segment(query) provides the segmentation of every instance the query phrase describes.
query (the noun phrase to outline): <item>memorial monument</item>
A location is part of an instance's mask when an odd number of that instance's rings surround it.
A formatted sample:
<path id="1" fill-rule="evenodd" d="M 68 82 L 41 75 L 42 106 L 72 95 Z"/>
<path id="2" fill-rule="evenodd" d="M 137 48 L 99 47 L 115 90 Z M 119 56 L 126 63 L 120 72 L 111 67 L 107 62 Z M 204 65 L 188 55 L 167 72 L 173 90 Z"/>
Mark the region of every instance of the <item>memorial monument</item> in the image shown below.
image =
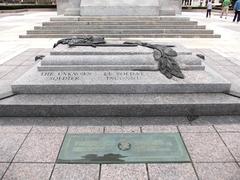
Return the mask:
<path id="1" fill-rule="evenodd" d="M 132 42 L 107 42 L 101 37 L 87 36 L 63 39 L 57 42 L 49 55 L 36 57 L 42 59 L 39 63 L 12 84 L 13 96 L 4 99 L 0 101 L 0 115 L 5 116 L 99 116 L 188 116 L 211 115 L 229 115 L 240 114 L 240 102 L 239 98 L 227 95 L 230 89 L 231 84 L 214 71 L 204 65 L 203 60 L 189 50 L 178 44 L 153 44 L 136 41 Z"/>
<path id="2" fill-rule="evenodd" d="M 59 15 L 63 14 L 69 16 L 150 16 L 171 15 L 181 14 L 181 1 L 179 0 L 123 0 L 59 0 L 57 3 L 57 9 Z"/>
<path id="3" fill-rule="evenodd" d="M 58 17 L 51 18 L 49 22 L 44 22 L 42 26 L 37 26 L 32 30 L 27 31 L 27 35 L 21 35 L 20 38 L 61 38 L 86 35 L 96 35 L 103 36 L 107 38 L 219 38 L 221 35 L 215 35 L 212 30 L 206 30 L 206 26 L 199 26 L 196 21 L 192 21 L 188 18 L 179 16 L 181 13 L 181 0 L 58 0 L 57 5 Z"/>

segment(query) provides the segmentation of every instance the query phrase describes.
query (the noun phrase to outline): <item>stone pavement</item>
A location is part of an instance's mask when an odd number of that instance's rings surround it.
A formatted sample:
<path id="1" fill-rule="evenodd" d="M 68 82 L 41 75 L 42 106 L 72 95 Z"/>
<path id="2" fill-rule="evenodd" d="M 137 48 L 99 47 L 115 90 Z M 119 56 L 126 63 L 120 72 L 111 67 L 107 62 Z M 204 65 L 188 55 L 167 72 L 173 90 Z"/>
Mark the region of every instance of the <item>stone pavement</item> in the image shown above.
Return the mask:
<path id="1" fill-rule="evenodd" d="M 137 179 L 182 179 L 191 180 L 195 179 L 210 180 L 236 180 L 240 179 L 240 116 L 222 116 L 218 117 L 152 117 L 118 118 L 113 117 L 101 118 L 80 117 L 76 118 L 0 118 L 0 179 L 31 179 L 35 180 L 54 179 Z M 150 132 L 179 132 L 181 135 L 191 158 L 191 163 L 147 164 L 125 164 L 121 165 L 113 164 L 92 165 L 68 164 L 56 164 L 56 159 L 66 133 L 147 133 Z M 10 90 L 10 83 L 35 64 L 33 56 L 48 53 L 56 39 L 19 39 L 17 35 L 25 33 L 26 29 L 31 29 L 35 25 L 47 20 L 51 17 L 56 16 L 56 12 L 25 12 L 16 14 L 9 16 L 0 16 L 0 65 L 0 94 L 5 93 Z M 147 39 L 148 41 L 169 42 L 176 42 L 181 43 L 188 48 L 206 55 L 205 63 L 218 71 L 227 79 L 233 83 L 232 90 L 233 95 L 238 96 L 240 76 L 239 70 L 240 62 L 240 24 L 232 23 L 230 18 L 226 19 L 220 19 L 216 14 L 210 19 L 205 20 L 205 13 L 184 13 L 184 16 L 190 17 L 195 20 L 222 35 L 222 39 Z M 22 52 L 21 56 L 17 55 Z"/>
<path id="2" fill-rule="evenodd" d="M 226 116 L 222 117 L 199 117 L 194 121 L 190 123 L 186 117 L 160 117 L 116 118 L 112 117 L 102 118 L 81 117 L 77 118 L 0 118 L 0 175 L 4 179 L 26 179 L 30 180 L 59 179 L 137 179 L 182 179 L 187 180 L 200 179 L 204 180 L 207 179 L 212 180 L 227 179 L 236 180 L 240 179 L 240 116 Z M 68 164 L 55 164 L 64 136 L 68 133 L 155 133 L 156 132 L 179 132 L 183 139 L 191 159 L 191 163 L 144 164 L 106 164 L 96 165 Z"/>

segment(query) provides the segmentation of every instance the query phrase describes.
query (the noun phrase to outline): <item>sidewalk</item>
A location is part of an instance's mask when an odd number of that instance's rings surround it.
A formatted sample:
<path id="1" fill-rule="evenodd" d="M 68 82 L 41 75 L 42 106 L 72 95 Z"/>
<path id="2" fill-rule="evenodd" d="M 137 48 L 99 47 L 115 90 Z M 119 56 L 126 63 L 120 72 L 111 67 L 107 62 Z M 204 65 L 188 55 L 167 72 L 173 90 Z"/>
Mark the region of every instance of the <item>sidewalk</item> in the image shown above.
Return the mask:
<path id="1" fill-rule="evenodd" d="M 208 117 L 203 117 L 148 117 L 124 118 L 108 117 L 50 118 L 0 118 L 0 179 L 9 180 L 9 179 L 34 180 L 57 179 L 55 180 L 68 179 L 100 179 L 104 180 L 127 179 L 151 180 L 158 179 L 177 179 L 192 180 L 196 179 L 207 180 L 240 180 L 240 116 L 218 116 Z M 62 164 L 57 164 L 56 161 L 64 136 L 70 133 L 149 133 L 151 132 L 176 132 L 180 133 L 185 144 L 188 152 L 191 159 L 190 163 L 144 164 L 104 164 L 98 165 Z M 47 54 L 57 39 L 19 39 L 18 35 L 23 34 L 28 30 L 44 21 L 48 21 L 50 17 L 56 16 L 56 12 L 24 12 L 8 16 L 0 17 L 0 93 L 10 90 L 10 84 L 28 69 L 32 67 L 35 63 L 33 57 L 37 54 Z M 222 34 L 222 39 L 147 39 L 147 41 L 180 43 L 194 51 L 199 52 L 207 56 L 204 62 L 219 72 L 227 79 L 233 83 L 232 91 L 236 93 L 240 93 L 240 25 L 231 22 L 232 18 L 222 19 L 215 15 L 210 19 L 205 19 L 205 13 L 189 13 L 187 12 L 182 15 L 192 18 L 190 19 L 199 21 L 199 24 L 207 25 L 207 29 L 213 29 L 216 34 Z M 22 52 L 22 56 L 17 56 Z"/>

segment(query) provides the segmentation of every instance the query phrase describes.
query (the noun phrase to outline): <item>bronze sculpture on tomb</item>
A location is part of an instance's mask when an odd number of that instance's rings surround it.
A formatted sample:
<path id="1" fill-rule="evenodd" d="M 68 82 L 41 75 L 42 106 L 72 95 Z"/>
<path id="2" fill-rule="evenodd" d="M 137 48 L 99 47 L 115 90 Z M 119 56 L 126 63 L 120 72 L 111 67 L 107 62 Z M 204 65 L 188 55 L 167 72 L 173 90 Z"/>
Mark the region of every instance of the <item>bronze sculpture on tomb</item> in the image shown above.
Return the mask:
<path id="1" fill-rule="evenodd" d="M 184 79 L 184 75 L 181 70 L 180 67 L 174 58 L 175 57 L 177 56 L 177 52 L 170 47 L 174 47 L 173 46 L 169 46 L 156 44 L 144 43 L 139 41 L 129 42 L 125 42 L 122 44 L 110 44 L 106 43 L 104 37 L 92 36 L 84 36 L 80 37 L 75 37 L 62 39 L 58 41 L 58 42 L 54 44 L 53 48 L 57 47 L 60 44 L 68 45 L 70 48 L 76 46 L 90 46 L 95 48 L 100 47 L 129 47 L 140 46 L 153 49 L 153 55 L 154 59 L 158 62 L 158 70 L 165 76 L 169 79 L 173 78 L 174 76 L 178 78 Z"/>

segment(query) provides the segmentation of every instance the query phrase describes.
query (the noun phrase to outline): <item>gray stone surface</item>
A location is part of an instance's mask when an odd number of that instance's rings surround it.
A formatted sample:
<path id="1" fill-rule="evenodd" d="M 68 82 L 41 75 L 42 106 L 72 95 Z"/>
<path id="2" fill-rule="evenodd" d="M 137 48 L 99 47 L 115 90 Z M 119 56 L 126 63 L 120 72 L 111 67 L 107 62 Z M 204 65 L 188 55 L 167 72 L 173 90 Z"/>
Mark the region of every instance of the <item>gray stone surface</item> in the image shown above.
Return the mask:
<path id="1" fill-rule="evenodd" d="M 185 125 L 190 123 L 189 122 L 186 117 L 168 116 L 162 116 L 158 117 L 135 117 L 123 118 L 122 121 L 122 125 L 125 126 L 160 126 L 173 126 L 185 124 Z"/>
<path id="2" fill-rule="evenodd" d="M 57 11 L 58 15 L 60 15 L 64 14 L 67 9 L 72 8 L 79 8 L 80 6 L 81 0 L 58 0 L 57 3 Z"/>
<path id="3" fill-rule="evenodd" d="M 228 125 L 232 124 L 236 124 L 240 123 L 240 116 L 234 116 L 229 115 L 227 116 L 200 116 L 196 118 L 197 119 L 192 122 L 193 125 L 213 125 L 211 124 L 220 125 L 224 125 L 228 124 Z"/>
<path id="4" fill-rule="evenodd" d="M 0 133 L 0 162 L 11 162 L 14 156 L 17 152 L 24 139 L 26 135 L 27 134 L 13 133 L 8 133 L 4 132 L 6 133 Z"/>
<path id="5" fill-rule="evenodd" d="M 158 70 L 158 62 L 154 60 L 153 54 L 135 54 L 131 55 L 95 55 L 97 56 L 89 55 L 50 55 L 45 57 L 43 61 L 41 61 L 41 65 L 37 66 L 39 71 L 50 71 L 57 70 L 55 71 L 63 70 L 61 71 L 67 70 L 74 71 L 92 71 L 97 70 L 95 71 L 104 70 Z M 181 55 L 174 58 L 179 64 L 182 70 L 204 70 L 204 67 L 201 62 L 201 59 L 195 55 Z"/>
<path id="6" fill-rule="evenodd" d="M 53 164 L 43 164 L 25 163 L 12 163 L 8 170 L 6 174 L 4 175 L 3 180 L 42 180 L 47 180 L 51 177 L 50 176 L 53 166 Z"/>
<path id="7" fill-rule="evenodd" d="M 194 162 L 233 162 L 234 160 L 227 148 L 216 133 L 182 133 L 183 139 L 186 145 L 191 157 Z"/>
<path id="8" fill-rule="evenodd" d="M 236 163 L 196 163 L 194 164 L 200 180 L 204 180 L 208 179 L 215 180 L 239 180 L 240 178 L 240 169 Z"/>
<path id="9" fill-rule="evenodd" d="M 0 128 L 0 133 L 29 133 L 30 129 L 31 131 L 32 126 L 23 126 L 25 125 L 21 126 L 17 126 L 13 125 L 12 126 L 8 125 L 1 125 Z"/>
<path id="10" fill-rule="evenodd" d="M 195 34 L 198 32 L 194 31 L 196 32 L 192 32 L 192 34 L 177 34 L 179 33 L 173 34 L 155 33 L 156 34 L 146 33 L 139 34 L 141 33 L 136 34 L 130 33 L 132 34 L 101 34 L 103 33 L 97 35 L 102 36 L 103 36 L 107 38 L 219 38 L 222 36 L 214 34 L 210 34 L 212 32 L 208 32 L 209 34 L 204 34 L 204 32 L 201 33 L 203 34 Z M 63 33 L 57 33 L 51 34 L 43 32 L 38 34 L 33 33 L 33 34 L 28 32 L 27 35 L 21 35 L 18 37 L 23 38 L 63 38 L 75 36 L 82 36 L 86 34 L 87 33 L 67 33 L 69 34 Z M 94 33 L 96 34 L 95 31 Z"/>
<path id="11" fill-rule="evenodd" d="M 179 126 L 179 128 L 180 132 L 185 133 L 185 132 L 190 133 L 206 133 L 204 132 L 209 133 L 214 133 L 215 131 L 213 127 L 209 125 L 208 126 L 206 125 L 199 126 L 193 125 L 194 126 L 187 125 L 189 126 Z"/>
<path id="12" fill-rule="evenodd" d="M 106 126 L 105 129 L 105 133 L 140 133 L 140 127 L 136 126 Z"/>
<path id="13" fill-rule="evenodd" d="M 74 133 L 78 134 L 91 133 L 89 134 L 98 133 L 103 133 L 104 129 L 102 126 L 69 126 L 68 131 L 68 133 L 76 134 Z"/>
<path id="14" fill-rule="evenodd" d="M 153 125 L 149 126 L 151 125 L 147 125 L 142 127 L 142 132 L 145 133 L 160 133 L 165 132 L 163 133 L 168 132 L 178 132 L 178 130 L 176 126 L 171 125 L 165 126 Z"/>
<path id="15" fill-rule="evenodd" d="M 118 94 L 77 94 L 73 95 L 69 94 L 51 94 L 53 95 L 44 94 L 32 95 L 34 94 L 21 95 L 17 95 L 0 101 L 0 114 L 3 116 L 29 116 L 46 117 L 53 116 L 51 117 L 61 116 L 65 117 L 82 116 L 122 116 L 126 117 L 131 116 L 137 117 L 142 116 L 169 116 L 167 115 L 175 116 L 198 115 L 217 115 L 240 114 L 239 110 L 240 102 L 239 98 L 234 97 L 224 94 L 217 93 L 217 94 L 212 93 L 204 94 L 199 93 L 195 94 L 191 94 Z M 15 106 L 14 112 L 11 107 Z"/>
<path id="16" fill-rule="evenodd" d="M 7 167 L 10 165 L 7 163 L 0 163 L 0 180 L 7 169 Z"/>
<path id="17" fill-rule="evenodd" d="M 65 11 L 64 15 L 67 16 L 79 16 L 80 14 L 80 8 L 67 8 Z"/>
<path id="18" fill-rule="evenodd" d="M 223 140 L 226 144 L 230 151 L 238 162 L 240 162 L 240 133 L 220 133 L 221 136 Z"/>
<path id="19" fill-rule="evenodd" d="M 1 126 L 5 126 L 8 127 L 6 126 L 14 127 L 14 126 L 18 127 L 27 126 L 25 127 L 29 126 L 33 126 L 36 119 L 37 119 L 39 118 L 25 117 L 0 117 L 0 124 Z M 24 133 L 26 129 L 24 127 L 24 129 Z M 21 132 L 23 129 L 19 129 Z M 18 130 L 18 128 L 16 129 Z M 11 130 L 10 132 L 12 132 Z"/>
<path id="20" fill-rule="evenodd" d="M 224 124 L 214 125 L 217 131 L 220 132 L 239 132 L 240 134 L 240 120 L 238 125 L 237 123 L 234 124 Z"/>
<path id="21" fill-rule="evenodd" d="M 183 71 L 185 79 L 174 78 L 170 79 L 166 78 L 164 75 L 157 71 L 53 71 L 39 72 L 35 66 L 30 71 L 26 72 L 23 76 L 13 83 L 12 88 L 13 92 L 18 93 L 79 93 L 149 93 L 190 93 L 199 92 L 197 93 L 206 92 L 228 92 L 230 89 L 230 83 L 221 77 L 205 71 Z"/>
<path id="22" fill-rule="evenodd" d="M 31 133 L 58 133 L 65 134 L 65 133 L 67 129 L 67 127 L 65 126 L 54 126 L 56 125 L 49 126 L 45 125 L 47 126 L 33 126 L 32 131 L 31 129 Z"/>
<path id="23" fill-rule="evenodd" d="M 29 135 L 28 137 L 14 159 L 14 162 L 55 162 L 56 159 L 60 148 L 60 146 L 63 140 L 64 134 L 37 134 L 34 133 Z"/>
<path id="24" fill-rule="evenodd" d="M 119 1 L 109 0 L 82 0 L 81 2 L 80 9 L 80 13 L 81 15 L 92 16 L 100 15 L 105 16 L 148 16 L 169 15 L 175 15 L 175 13 L 180 13 L 181 11 L 180 9 L 181 5 L 179 0 L 170 0 L 168 4 L 164 3 L 164 1 L 152 0 L 147 1 L 141 0 L 123 0 Z"/>
<path id="25" fill-rule="evenodd" d="M 79 164 L 56 164 L 51 180 L 68 180 L 66 179 L 73 180 L 98 180 L 99 178 L 99 172 L 100 168 L 99 165 L 91 164 L 93 165 Z"/>
<path id="26" fill-rule="evenodd" d="M 171 180 L 175 179 L 180 180 L 197 180 L 197 178 L 193 168 L 191 164 L 189 163 L 182 163 L 178 164 L 148 164 L 148 168 L 149 174 L 151 180 L 157 180 L 162 179 L 167 180 Z"/>
<path id="27" fill-rule="evenodd" d="M 147 180 L 147 174 L 146 165 L 144 164 L 103 164 L 101 170 L 101 179 L 108 180 L 113 180 L 111 179 L 117 180 L 128 179 L 132 179 Z"/>
<path id="28" fill-rule="evenodd" d="M 60 133 L 65 134 L 67 130 L 67 126 L 70 125 L 66 122 L 63 121 L 67 121 L 62 118 L 44 118 L 46 119 L 40 118 L 35 118 L 34 121 L 34 125 L 31 131 L 31 133 Z"/>

